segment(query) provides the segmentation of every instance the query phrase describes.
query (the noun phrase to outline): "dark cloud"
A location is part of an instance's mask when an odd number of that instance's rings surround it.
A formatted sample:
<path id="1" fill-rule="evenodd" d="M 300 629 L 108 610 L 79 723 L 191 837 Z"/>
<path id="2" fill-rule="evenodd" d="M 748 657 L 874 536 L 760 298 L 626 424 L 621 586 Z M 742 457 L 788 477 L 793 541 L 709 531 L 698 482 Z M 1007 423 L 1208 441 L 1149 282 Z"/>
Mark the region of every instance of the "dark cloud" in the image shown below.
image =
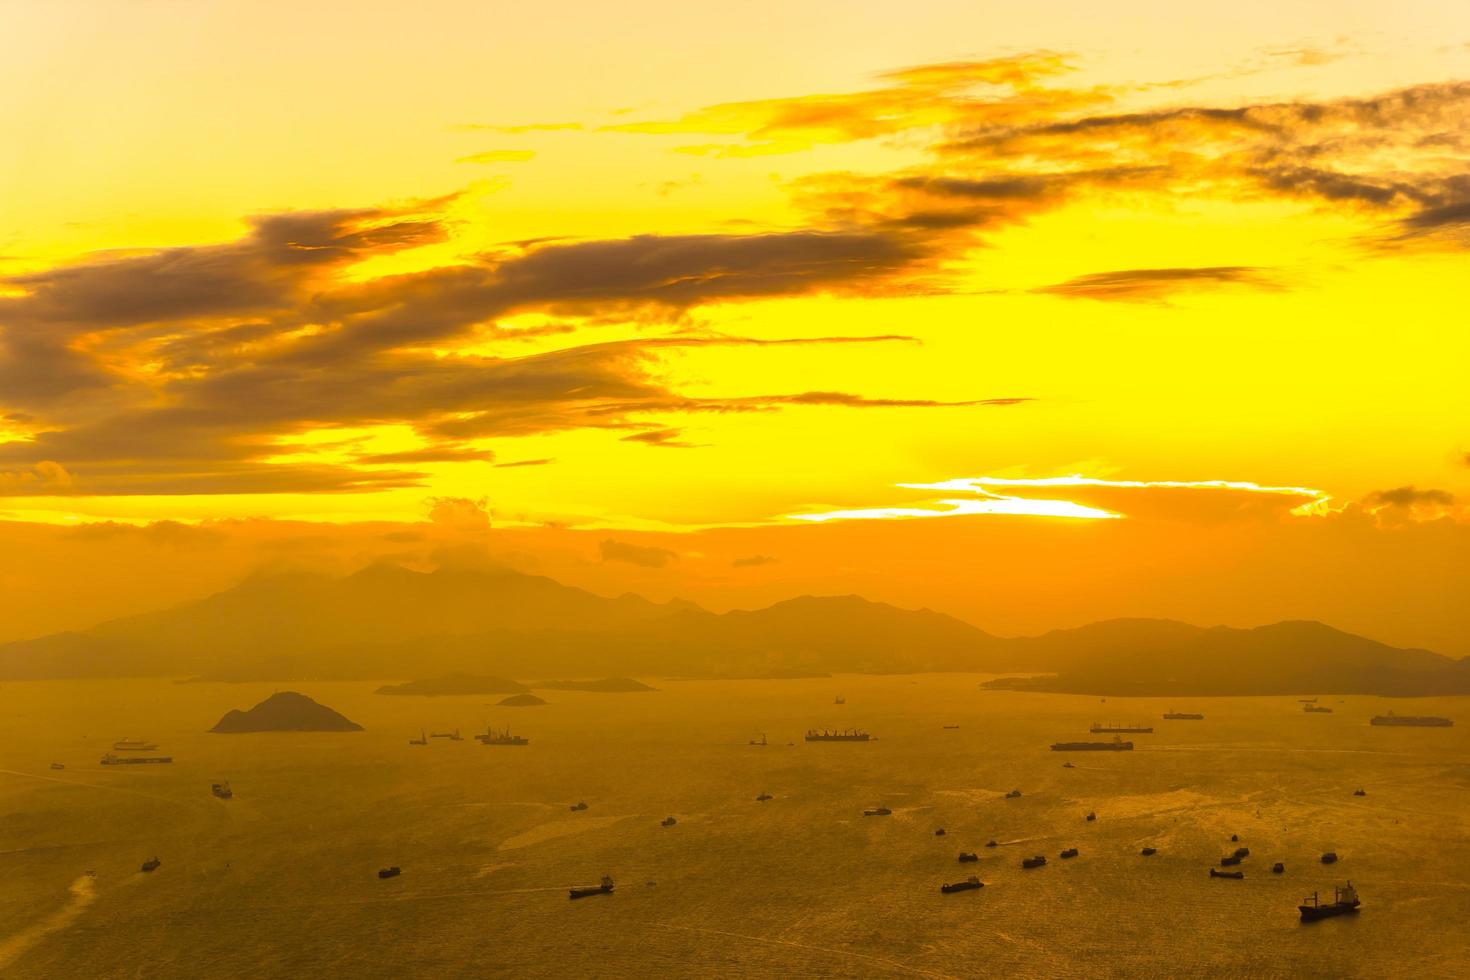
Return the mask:
<path id="1" fill-rule="evenodd" d="M 1121 270 L 1084 275 L 1067 281 L 1039 288 L 1036 292 L 1074 298 L 1115 301 L 1144 301 L 1155 300 L 1173 291 L 1221 286 L 1246 286 L 1258 288 L 1275 288 L 1278 282 L 1268 270 L 1245 266 L 1223 266 Z"/>
<path id="2" fill-rule="evenodd" d="M 662 568 L 678 558 L 675 552 L 662 548 L 636 545 L 611 539 L 605 539 L 599 545 L 602 562 L 621 562 L 649 568 Z"/>
<path id="3" fill-rule="evenodd" d="M 448 445 L 404 451 L 363 455 L 356 457 L 355 462 L 359 464 L 403 464 L 457 462 L 489 462 L 495 459 L 493 451 Z"/>
<path id="4" fill-rule="evenodd" d="M 1403 486 L 1387 490 L 1377 491 L 1369 495 L 1367 502 L 1371 505 L 1383 505 L 1407 508 L 1423 504 L 1439 506 L 1452 506 L 1455 502 L 1454 494 L 1438 489 L 1418 489 L 1413 486 Z"/>
<path id="5" fill-rule="evenodd" d="M 662 428 L 637 433 L 623 437 L 621 441 L 637 442 L 645 445 L 666 448 L 699 448 L 700 444 L 692 443 L 682 439 L 682 430 L 677 428 Z"/>
<path id="6" fill-rule="evenodd" d="M 498 463 L 494 464 L 496 468 L 511 468 L 526 467 L 548 465 L 555 462 L 555 458 L 540 458 Z"/>

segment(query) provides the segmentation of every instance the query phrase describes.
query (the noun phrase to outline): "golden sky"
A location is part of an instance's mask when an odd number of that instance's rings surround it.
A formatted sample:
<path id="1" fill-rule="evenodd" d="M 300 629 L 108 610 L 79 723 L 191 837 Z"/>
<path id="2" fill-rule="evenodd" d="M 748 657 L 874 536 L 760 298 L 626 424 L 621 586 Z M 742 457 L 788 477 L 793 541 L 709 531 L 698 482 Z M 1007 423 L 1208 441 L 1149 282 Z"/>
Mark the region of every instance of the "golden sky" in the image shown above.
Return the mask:
<path id="1" fill-rule="evenodd" d="M 424 523 L 437 500 L 483 501 L 497 528 L 586 537 L 563 574 L 595 584 L 607 563 L 649 593 L 699 592 L 715 606 L 834 586 L 993 617 L 966 589 L 981 563 L 1006 565 L 1062 542 L 1095 560 L 1120 546 L 1154 562 L 1198 569 L 1220 555 L 1222 521 L 1265 536 L 1249 570 L 1301 555 L 1300 574 L 1320 580 L 1347 561 L 1371 591 L 1373 548 L 1297 540 L 1348 524 L 1440 576 L 1414 588 L 1422 603 L 1367 625 L 1414 641 L 1470 649 L 1470 628 L 1453 611 L 1470 483 L 1470 340 L 1464 325 L 1470 217 L 1470 6 L 1442 2 L 1028 3 L 552 3 L 10 2 L 0 11 L 0 520 L 23 523 L 282 521 Z M 1309 602 L 1130 603 L 1110 593 L 1089 610 L 1222 617 L 1327 616 Z M 927 592 L 836 555 L 852 536 L 870 535 L 888 557 L 919 548 L 937 577 Z M 628 563 L 599 548 L 607 534 L 646 535 L 679 561 Z M 702 547 L 725 533 L 756 549 L 722 557 L 718 577 L 697 572 Z M 1064 603 L 1034 600 L 1015 628 L 1057 625 Z M 960 563 L 937 558 L 966 534 L 982 543 Z"/>

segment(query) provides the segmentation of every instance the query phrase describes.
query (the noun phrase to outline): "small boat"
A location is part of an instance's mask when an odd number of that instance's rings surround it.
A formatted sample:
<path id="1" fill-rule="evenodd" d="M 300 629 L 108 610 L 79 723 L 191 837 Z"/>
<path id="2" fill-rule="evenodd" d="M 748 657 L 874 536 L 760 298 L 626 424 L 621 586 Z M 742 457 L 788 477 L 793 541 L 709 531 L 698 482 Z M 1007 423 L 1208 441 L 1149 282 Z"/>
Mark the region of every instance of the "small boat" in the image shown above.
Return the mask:
<path id="1" fill-rule="evenodd" d="M 155 858 L 145 861 L 141 866 L 141 872 L 151 872 L 158 868 L 161 864 L 160 858 L 154 857 Z"/>
<path id="2" fill-rule="evenodd" d="M 941 892 L 946 894 L 968 890 L 972 890 L 983 888 L 984 884 L 975 876 L 971 876 L 965 880 L 960 882 L 941 884 Z"/>
<path id="3" fill-rule="evenodd" d="M 576 899 L 595 895 L 612 893 L 614 889 L 614 882 L 610 876 L 604 875 L 599 886 L 577 886 L 569 889 L 569 899 Z M 652 885 L 653 881 L 648 883 Z"/>
<path id="4" fill-rule="evenodd" d="M 844 705 L 846 702 L 845 697 L 839 695 L 834 698 L 834 705 Z"/>
<path id="5" fill-rule="evenodd" d="M 676 825 L 677 821 L 674 816 L 670 816 L 661 821 L 661 826 L 666 827 L 670 827 Z"/>
<path id="6" fill-rule="evenodd" d="M 586 811 L 589 805 L 582 801 L 570 806 L 569 809 L 574 812 Z"/>
<path id="7" fill-rule="evenodd" d="M 1062 768 L 1075 768 L 1075 764 L 1070 761 L 1062 763 Z"/>
<path id="8" fill-rule="evenodd" d="M 232 789 L 227 781 L 211 783 L 211 790 L 212 794 L 221 799 L 231 799 L 233 795 Z"/>
<path id="9" fill-rule="evenodd" d="M 958 856 L 958 862 L 961 863 L 977 862 L 979 858 L 977 853 L 969 852 L 960 852 Z"/>
<path id="10" fill-rule="evenodd" d="M 1276 862 L 1271 869 L 1273 873 L 1278 874 L 1284 873 L 1285 868 L 1283 862 Z"/>
<path id="11" fill-rule="evenodd" d="M 994 839 L 990 839 L 985 846 L 989 848 L 993 848 L 998 846 L 998 843 Z"/>
<path id="12" fill-rule="evenodd" d="M 1238 865 L 1242 859 L 1238 855 L 1228 855 L 1221 858 L 1219 862 L 1222 866 L 1227 866 Z"/>
<path id="13" fill-rule="evenodd" d="M 1157 853 L 1155 848 L 1151 846 L 1147 846 L 1141 849 L 1140 854 L 1143 856 L 1152 856 Z"/>
<path id="14" fill-rule="evenodd" d="M 1022 795 L 1020 789 L 1013 789 L 1012 791 L 1008 792 L 1005 796 L 1006 799 L 1018 798 Z"/>
<path id="15" fill-rule="evenodd" d="M 761 793 L 755 798 L 757 802 L 764 802 L 770 800 L 774 798 L 771 794 L 765 793 Z"/>
<path id="16" fill-rule="evenodd" d="M 1321 863 L 1326 864 L 1330 864 L 1335 863 L 1338 859 L 1336 852 L 1329 851 L 1322 854 L 1321 859 Z"/>
<path id="17" fill-rule="evenodd" d="M 1238 842 L 1239 840 L 1238 834 L 1232 834 L 1230 838 L 1231 842 Z"/>
<path id="18" fill-rule="evenodd" d="M 942 827 L 935 830 L 935 836 L 946 836 L 946 830 Z"/>
<path id="19" fill-rule="evenodd" d="M 379 879 L 385 879 L 395 877 L 401 874 L 401 869 L 397 866 L 393 866 L 381 869 L 377 872 Z"/>
<path id="20" fill-rule="evenodd" d="M 1353 885 L 1349 882 L 1343 887 L 1334 889 L 1334 901 L 1326 904 L 1320 903 L 1316 892 L 1298 907 L 1302 921 L 1315 921 L 1322 918 L 1356 912 L 1361 904 Z"/>
<path id="21" fill-rule="evenodd" d="M 1025 869 L 1030 869 L 1040 867 L 1046 865 L 1047 861 L 1045 857 L 1041 855 L 1034 855 L 1036 856 L 1022 859 L 1021 866 Z"/>
<path id="22" fill-rule="evenodd" d="M 50 765 L 50 769 L 59 771 L 65 769 L 65 765 L 61 763 L 57 762 L 51 762 Z"/>
<path id="23" fill-rule="evenodd" d="M 1250 852 L 1249 847 L 1239 847 L 1232 853 L 1237 859 L 1249 856 Z"/>
<path id="24" fill-rule="evenodd" d="M 1058 856 L 1063 859 L 1066 859 L 1078 856 L 1079 851 L 1076 847 L 1073 847 L 1062 850 Z"/>
<path id="25" fill-rule="evenodd" d="M 1209 874 L 1211 878 L 1243 879 L 1245 874 L 1241 871 L 1220 871 L 1211 867 Z"/>
<path id="26" fill-rule="evenodd" d="M 1095 812 L 1090 812 L 1085 816 L 1086 821 L 1091 822 L 1096 820 L 1096 816 Z"/>
<path id="27" fill-rule="evenodd" d="M 766 736 L 764 732 L 758 741 L 753 739 L 749 740 L 748 744 L 754 746 L 764 746 L 768 744 Z"/>
<path id="28" fill-rule="evenodd" d="M 892 811 L 886 807 L 877 807 L 863 810 L 864 817 L 873 816 L 891 815 Z"/>
<path id="29" fill-rule="evenodd" d="M 1360 788 L 1355 790 L 1353 795 L 1357 797 L 1364 797 L 1367 795 L 1364 789 Z"/>
<path id="30" fill-rule="evenodd" d="M 426 733 L 421 729 L 421 734 L 419 739 L 412 739 L 408 740 L 408 744 L 413 745 L 428 745 L 428 739 Z"/>

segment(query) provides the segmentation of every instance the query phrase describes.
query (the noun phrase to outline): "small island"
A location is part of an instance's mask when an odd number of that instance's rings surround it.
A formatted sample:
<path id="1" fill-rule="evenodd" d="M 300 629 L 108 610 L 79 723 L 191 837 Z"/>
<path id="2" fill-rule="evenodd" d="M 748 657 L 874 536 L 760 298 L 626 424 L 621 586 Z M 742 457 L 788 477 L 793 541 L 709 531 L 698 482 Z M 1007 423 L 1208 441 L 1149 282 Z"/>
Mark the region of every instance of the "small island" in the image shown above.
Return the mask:
<path id="1" fill-rule="evenodd" d="M 522 693 L 505 698 L 498 702 L 498 706 L 519 707 L 538 706 L 548 704 L 545 700 L 531 693 Z"/>
<path id="2" fill-rule="evenodd" d="M 496 676 L 482 676 L 465 673 L 451 673 L 435 678 L 419 679 L 395 685 L 386 685 L 377 689 L 375 693 L 381 695 L 425 696 L 483 695 L 524 693 L 528 688 L 517 682 Z"/>
<path id="3" fill-rule="evenodd" d="M 276 693 L 247 711 L 234 709 L 225 714 L 209 732 L 225 734 L 268 732 L 338 732 L 363 731 L 362 727 L 335 711 L 300 693 L 287 691 Z"/>
<path id="4" fill-rule="evenodd" d="M 594 680 L 550 680 L 533 683 L 529 686 L 536 689 L 580 691 L 603 693 L 621 693 L 650 692 L 658 690 L 633 678 L 621 677 L 613 677 Z"/>

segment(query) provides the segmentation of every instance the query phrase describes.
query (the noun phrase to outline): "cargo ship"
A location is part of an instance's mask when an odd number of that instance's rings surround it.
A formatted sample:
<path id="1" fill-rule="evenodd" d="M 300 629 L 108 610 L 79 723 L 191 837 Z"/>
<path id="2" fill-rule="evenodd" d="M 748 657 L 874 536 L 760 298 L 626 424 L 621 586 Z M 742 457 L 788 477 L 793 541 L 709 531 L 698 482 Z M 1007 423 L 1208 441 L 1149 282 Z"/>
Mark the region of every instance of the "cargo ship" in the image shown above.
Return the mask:
<path id="1" fill-rule="evenodd" d="M 142 756 L 120 757 L 111 753 L 106 753 L 100 761 L 101 765 L 168 764 L 173 762 L 172 757 L 152 756 Z"/>
<path id="2" fill-rule="evenodd" d="M 805 736 L 805 740 L 809 742 L 834 741 L 842 741 L 865 742 L 871 740 L 870 734 L 860 729 L 822 730 L 810 729 Z"/>
<path id="3" fill-rule="evenodd" d="M 486 745 L 518 745 L 523 746 L 529 744 L 529 739 L 522 736 L 512 735 L 508 727 L 501 730 L 488 729 L 486 733 L 474 736 L 477 740 Z"/>
<path id="4" fill-rule="evenodd" d="M 1134 747 L 1133 741 L 1124 741 L 1116 735 L 1111 742 L 1059 742 L 1051 745 L 1052 751 L 1132 751 Z"/>
<path id="5" fill-rule="evenodd" d="M 599 886 L 577 886 L 569 889 L 569 899 L 576 899 L 596 895 L 613 893 L 614 883 L 610 876 L 604 875 Z"/>
<path id="6" fill-rule="evenodd" d="M 1094 734 L 1121 734 L 1144 733 L 1153 733 L 1153 727 L 1140 724 L 1130 725 L 1093 723 L 1089 731 Z"/>
<path id="7" fill-rule="evenodd" d="M 1163 720 L 1203 720 L 1205 715 L 1198 713 L 1191 713 L 1175 712 L 1171 711 L 1163 715 Z"/>
<path id="8" fill-rule="evenodd" d="M 1434 716 L 1397 716 L 1391 711 L 1386 715 L 1375 716 L 1371 719 L 1370 724 L 1376 726 L 1429 727 L 1453 727 L 1452 719 Z"/>
<path id="9" fill-rule="evenodd" d="M 114 751 L 152 751 L 158 748 L 157 744 L 144 739 L 131 739 L 126 738 L 115 741 L 112 747 Z"/>
<path id="10" fill-rule="evenodd" d="M 969 890 L 973 890 L 983 888 L 984 884 L 979 880 L 977 876 L 971 876 L 964 881 L 952 883 L 946 883 L 941 885 L 941 892 L 946 894 Z"/>
<path id="11" fill-rule="evenodd" d="M 1334 888 L 1334 901 L 1326 904 L 1320 903 L 1316 891 L 1298 907 L 1302 921 L 1315 921 L 1322 918 L 1356 912 L 1361 904 L 1354 887 L 1350 881 L 1343 888 Z"/>

